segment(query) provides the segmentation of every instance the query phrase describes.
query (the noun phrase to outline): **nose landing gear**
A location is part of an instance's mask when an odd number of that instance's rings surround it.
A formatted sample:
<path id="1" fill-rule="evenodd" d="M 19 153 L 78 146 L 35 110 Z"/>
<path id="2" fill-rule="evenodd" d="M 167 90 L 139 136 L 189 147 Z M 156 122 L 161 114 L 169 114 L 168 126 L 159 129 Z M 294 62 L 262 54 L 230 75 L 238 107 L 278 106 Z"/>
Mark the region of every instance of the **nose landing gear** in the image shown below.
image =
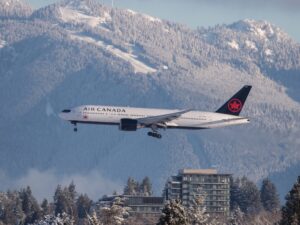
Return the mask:
<path id="1" fill-rule="evenodd" d="M 78 131 L 77 124 L 76 122 L 71 122 L 74 126 L 74 130 L 73 128 L 74 132 L 77 132 Z"/>

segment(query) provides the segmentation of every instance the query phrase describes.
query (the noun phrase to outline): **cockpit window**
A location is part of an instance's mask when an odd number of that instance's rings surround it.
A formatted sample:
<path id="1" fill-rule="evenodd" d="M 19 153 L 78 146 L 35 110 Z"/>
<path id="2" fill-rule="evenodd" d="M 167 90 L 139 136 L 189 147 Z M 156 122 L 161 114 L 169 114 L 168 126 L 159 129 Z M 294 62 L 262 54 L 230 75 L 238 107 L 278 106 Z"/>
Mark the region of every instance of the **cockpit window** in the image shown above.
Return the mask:
<path id="1" fill-rule="evenodd" d="M 72 110 L 66 109 L 61 112 L 66 113 L 70 113 L 71 111 Z"/>

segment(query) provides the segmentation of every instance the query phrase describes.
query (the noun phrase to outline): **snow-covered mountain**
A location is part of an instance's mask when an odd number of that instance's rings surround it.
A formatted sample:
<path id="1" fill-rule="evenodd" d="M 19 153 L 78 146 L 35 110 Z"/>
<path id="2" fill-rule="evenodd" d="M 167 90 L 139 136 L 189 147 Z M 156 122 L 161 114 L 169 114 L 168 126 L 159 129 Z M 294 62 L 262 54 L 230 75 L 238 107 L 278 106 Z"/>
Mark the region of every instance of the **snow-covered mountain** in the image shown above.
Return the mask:
<path id="1" fill-rule="evenodd" d="M 0 17 L 1 19 L 6 18 L 19 18 L 26 17 L 30 16 L 32 12 L 32 8 L 22 0 L 1 0 L 0 3 Z"/>
<path id="2" fill-rule="evenodd" d="M 182 167 L 217 167 L 220 171 L 249 176 L 256 181 L 268 175 L 288 174 L 300 165 L 300 102 L 300 93 L 298 88 L 300 83 L 300 46 L 279 28 L 265 21 L 242 20 L 233 24 L 193 30 L 183 26 L 129 10 L 112 9 L 90 0 L 69 0 L 36 10 L 29 18 L 0 21 L 0 101 L 5 107 L 0 107 L 0 159 L 2 184 L 9 177 L 16 179 L 25 177 L 33 169 L 45 174 L 51 172 L 56 176 L 87 175 L 92 171 L 99 171 L 103 177 L 119 183 L 131 176 L 138 178 L 148 175 L 153 181 L 159 193 L 166 178 Z M 203 131 L 184 131 L 172 130 L 165 132 L 162 140 L 155 140 L 145 135 L 145 129 L 134 133 L 119 132 L 117 127 L 95 126 L 80 126 L 77 134 L 72 133 L 72 126 L 60 120 L 56 114 L 63 108 L 84 104 L 128 105 L 141 107 L 188 108 L 210 111 L 217 109 L 222 103 L 244 84 L 253 84 L 253 89 L 245 108 L 243 114 L 252 118 L 251 124 L 245 126 Z M 286 193 L 293 180 L 282 182 L 276 179 L 282 193 Z"/>

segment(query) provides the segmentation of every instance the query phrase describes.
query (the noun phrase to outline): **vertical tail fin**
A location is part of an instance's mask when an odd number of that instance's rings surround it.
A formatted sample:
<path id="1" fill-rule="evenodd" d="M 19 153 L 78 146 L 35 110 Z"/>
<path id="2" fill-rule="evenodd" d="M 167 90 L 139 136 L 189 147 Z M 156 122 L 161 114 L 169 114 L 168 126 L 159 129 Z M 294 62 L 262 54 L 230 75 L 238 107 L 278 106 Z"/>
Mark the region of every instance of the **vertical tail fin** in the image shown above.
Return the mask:
<path id="1" fill-rule="evenodd" d="M 241 89 L 233 96 L 221 107 L 215 112 L 220 113 L 234 115 L 238 116 L 240 113 L 244 105 L 248 95 L 252 87 L 253 86 L 247 85 L 246 85 Z"/>

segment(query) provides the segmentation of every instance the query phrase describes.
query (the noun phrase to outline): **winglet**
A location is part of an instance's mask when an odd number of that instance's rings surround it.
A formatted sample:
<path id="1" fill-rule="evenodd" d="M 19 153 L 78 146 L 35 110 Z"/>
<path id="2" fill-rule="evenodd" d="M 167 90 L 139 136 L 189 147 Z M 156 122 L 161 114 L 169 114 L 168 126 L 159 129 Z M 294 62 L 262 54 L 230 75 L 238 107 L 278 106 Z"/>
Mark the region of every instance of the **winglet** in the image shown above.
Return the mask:
<path id="1" fill-rule="evenodd" d="M 221 107 L 215 112 L 220 113 L 234 115 L 238 116 L 242 110 L 243 107 L 252 87 L 253 86 L 247 85 L 246 85 L 241 89 L 233 96 Z"/>

